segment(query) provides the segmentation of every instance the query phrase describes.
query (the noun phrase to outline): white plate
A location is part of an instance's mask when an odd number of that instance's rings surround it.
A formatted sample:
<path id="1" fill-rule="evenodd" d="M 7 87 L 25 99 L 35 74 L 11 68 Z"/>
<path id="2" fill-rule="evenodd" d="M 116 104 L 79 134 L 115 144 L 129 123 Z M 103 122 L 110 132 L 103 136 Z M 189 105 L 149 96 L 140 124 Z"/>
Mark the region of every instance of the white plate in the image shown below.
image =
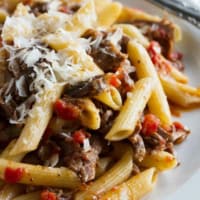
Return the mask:
<path id="1" fill-rule="evenodd" d="M 200 178 L 200 173 L 197 173 L 200 166 L 200 109 L 192 110 L 193 111 L 183 113 L 181 118 L 177 119 L 186 124 L 191 130 L 191 134 L 185 142 L 178 146 L 176 148 L 178 159 L 182 165 L 168 172 L 163 173 L 159 175 L 157 185 L 154 191 L 143 199 L 148 200 L 177 200 L 179 199 L 184 200 L 188 197 L 193 200 L 200 200 L 200 191 L 198 191 L 196 186 L 196 191 L 192 190 L 191 186 L 196 184 L 200 184 Z M 183 40 L 177 45 L 177 49 L 184 54 L 184 62 L 186 69 L 186 74 L 188 74 L 190 78 L 190 83 L 197 86 L 200 86 L 200 31 L 192 25 L 188 23 L 183 20 L 171 15 L 147 2 L 143 0 L 121 0 L 123 4 L 141 9 L 155 15 L 164 16 L 167 14 L 168 17 L 181 26 L 183 33 Z M 195 175 L 192 180 L 189 180 L 193 175 Z M 181 188 L 188 180 L 188 182 L 185 186 Z M 197 175 L 199 178 L 195 178 Z M 174 193 L 178 191 L 175 195 Z"/>

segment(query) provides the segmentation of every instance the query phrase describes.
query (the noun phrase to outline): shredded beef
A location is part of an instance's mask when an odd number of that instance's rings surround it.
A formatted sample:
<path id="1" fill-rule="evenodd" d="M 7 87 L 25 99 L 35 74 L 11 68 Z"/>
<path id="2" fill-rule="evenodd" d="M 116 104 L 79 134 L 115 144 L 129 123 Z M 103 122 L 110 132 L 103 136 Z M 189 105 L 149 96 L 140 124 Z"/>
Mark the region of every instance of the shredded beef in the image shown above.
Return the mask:
<path id="1" fill-rule="evenodd" d="M 90 97 L 94 96 L 98 94 L 107 87 L 105 83 L 105 80 L 103 76 L 99 76 L 94 78 L 93 79 L 82 82 L 76 83 L 78 84 L 71 86 L 73 85 L 67 85 L 65 89 L 64 93 L 71 97 L 78 98 L 86 97 Z"/>
<path id="2" fill-rule="evenodd" d="M 190 133 L 190 130 L 185 127 L 183 128 L 185 129 L 180 129 L 176 130 L 175 127 L 172 134 L 172 139 L 174 144 L 179 144 L 183 142 L 187 137 Z"/>
<path id="3" fill-rule="evenodd" d="M 146 149 L 145 146 L 144 141 L 141 135 L 139 134 L 142 128 L 140 123 L 138 123 L 136 127 L 136 129 L 133 134 L 129 137 L 129 141 L 131 142 L 133 148 L 134 154 L 134 156 L 135 160 L 140 161 L 138 162 L 142 161 L 146 153 Z"/>
<path id="4" fill-rule="evenodd" d="M 93 136 L 90 140 L 90 144 L 91 148 L 89 150 L 85 151 L 82 145 L 75 142 L 74 141 L 70 135 L 71 134 L 57 134 L 52 137 L 52 138 L 60 148 L 61 149 L 60 154 L 60 158 L 59 165 L 68 167 L 77 173 L 83 182 L 87 182 L 94 179 L 95 178 L 96 168 L 96 164 L 99 157 L 98 156 L 102 150 L 102 145 L 101 140 L 97 137 Z"/>
<path id="5" fill-rule="evenodd" d="M 35 14 L 37 16 L 41 14 L 46 13 L 48 10 L 48 3 L 46 2 L 35 2 L 31 7 L 31 12 Z"/>
<path id="6" fill-rule="evenodd" d="M 109 131 L 113 124 L 114 120 L 116 117 L 117 113 L 112 110 L 106 105 L 98 101 L 94 100 L 94 102 L 96 106 L 99 110 L 100 117 L 101 119 L 101 123 L 100 128 L 97 130 L 100 134 L 104 135 Z"/>
<path id="7" fill-rule="evenodd" d="M 0 148 L 4 148 L 14 139 L 18 137 L 21 131 L 22 127 L 14 125 L 9 125 L 5 120 L 1 119 L 0 126 Z"/>
<path id="8" fill-rule="evenodd" d="M 130 39 L 128 39 L 130 38 L 124 35 L 123 36 L 122 38 L 119 42 L 120 47 L 121 45 L 121 52 L 127 54 L 128 53 L 127 50 L 128 43 Z"/>
<path id="9" fill-rule="evenodd" d="M 144 33 L 150 40 L 153 40 L 158 41 L 162 48 L 162 54 L 167 58 L 169 58 L 171 53 L 172 53 L 173 47 L 173 39 L 174 29 L 172 25 L 169 21 L 165 20 L 160 21 L 160 22 L 142 21 L 136 20 L 138 21 L 131 22 L 139 28 L 141 28 Z"/>
<path id="10" fill-rule="evenodd" d="M 102 31 L 98 31 L 90 29 L 84 33 L 83 37 L 88 39 L 90 38 L 91 39 L 91 43 L 93 42 L 96 44 L 90 46 L 92 47 L 88 50 L 88 54 L 92 56 L 94 60 L 95 63 L 105 72 L 109 72 L 114 71 L 124 63 L 127 58 L 127 55 L 124 54 L 115 46 L 108 40 L 106 39 L 108 34 L 108 33 Z"/>
<path id="11" fill-rule="evenodd" d="M 29 111 L 32 107 L 35 102 L 35 95 L 38 91 L 38 87 L 43 87 L 43 83 L 35 85 L 34 81 L 37 77 L 33 67 L 26 65 L 22 59 L 16 58 L 8 67 L 9 79 L 0 89 L 0 115 L 4 117 L 12 123 L 16 123 L 23 124 L 24 120 L 27 116 Z M 51 74 L 46 65 L 51 63 L 45 59 L 41 58 L 34 64 L 39 70 L 43 71 L 46 78 L 51 78 Z M 25 50 L 23 49 L 17 51 L 16 54 L 20 52 Z M 32 47 L 26 50 L 28 51 L 32 51 Z M 43 53 L 42 51 L 41 49 L 41 53 Z"/>
<path id="12" fill-rule="evenodd" d="M 72 200 L 74 199 L 73 195 L 74 196 L 75 191 L 65 189 L 61 189 L 48 187 L 43 189 L 51 192 L 52 192 L 56 194 L 57 200 Z"/>

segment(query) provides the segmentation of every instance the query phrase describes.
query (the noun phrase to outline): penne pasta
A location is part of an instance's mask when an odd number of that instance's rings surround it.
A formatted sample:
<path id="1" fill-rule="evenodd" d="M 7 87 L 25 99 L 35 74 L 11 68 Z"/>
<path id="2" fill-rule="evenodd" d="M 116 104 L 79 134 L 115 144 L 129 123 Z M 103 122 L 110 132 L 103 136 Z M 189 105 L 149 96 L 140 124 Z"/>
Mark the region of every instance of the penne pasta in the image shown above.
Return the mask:
<path id="1" fill-rule="evenodd" d="M 31 185 L 48 186 L 60 187 L 71 188 L 76 188 L 80 183 L 79 179 L 74 172 L 68 169 L 63 167 L 59 168 L 46 167 L 38 165 L 34 165 L 21 163 L 16 162 L 0 158 L 0 179 L 4 180 L 5 178 L 5 172 L 8 167 L 12 169 L 21 169 L 24 171 L 20 180 L 19 179 L 19 183 L 27 184 Z"/>
<path id="2" fill-rule="evenodd" d="M 146 47 L 150 44 L 149 43 L 148 39 L 144 36 L 142 34 L 138 28 L 133 25 L 127 24 L 117 24 L 112 27 L 120 28 L 122 29 L 124 34 L 128 36 L 130 39 L 134 39 L 136 40 L 144 46 Z"/>
<path id="3" fill-rule="evenodd" d="M 162 171 L 171 169 L 177 166 L 178 163 L 176 159 L 172 154 L 168 153 L 169 152 L 154 150 L 156 151 L 150 152 L 152 153 L 147 153 L 142 162 L 138 164 L 144 167 L 150 168 L 151 167 L 155 167 L 157 170 Z"/>
<path id="4" fill-rule="evenodd" d="M 123 7 L 121 14 L 118 19 L 117 18 L 118 23 L 128 22 L 136 20 L 153 21 L 157 22 L 161 20 L 160 19 L 158 16 L 154 16 L 146 13 L 138 9 L 134 8 Z"/>
<path id="5" fill-rule="evenodd" d="M 0 8 L 0 24 L 3 24 L 6 18 L 9 14 L 8 13 L 5 9 Z"/>
<path id="6" fill-rule="evenodd" d="M 40 193 L 42 192 L 33 192 L 31 193 L 30 193 L 23 195 L 17 197 L 12 199 L 13 200 L 40 200 Z"/>
<path id="7" fill-rule="evenodd" d="M 42 96 L 38 102 L 36 102 L 32 110 L 31 109 L 31 114 L 28 118 L 20 136 L 17 140 L 16 144 L 13 147 L 10 151 L 10 156 L 19 155 L 17 154 L 27 153 L 36 149 L 47 126 L 52 115 L 53 109 L 53 104 L 55 100 L 59 98 L 61 94 L 63 89 L 63 85 L 55 85 L 54 88 L 45 91 L 42 95 Z"/>
<path id="8" fill-rule="evenodd" d="M 55 200 L 60 199 L 89 200 L 95 199 L 104 200 L 140 200 L 146 194 L 152 190 L 155 185 L 158 172 L 171 169 L 178 165 L 176 157 L 167 151 L 173 152 L 175 145 L 180 143 L 189 135 L 190 131 L 186 126 L 177 121 L 172 122 L 168 101 L 186 107 L 194 105 L 200 105 L 200 89 L 188 85 L 188 77 L 177 69 L 182 67 L 181 59 L 182 55 L 174 51 L 175 42 L 181 40 L 182 36 L 180 27 L 167 19 L 152 15 L 135 8 L 125 7 L 122 3 L 111 0 L 0 0 L 0 120 L 0 200 Z"/>
<path id="9" fill-rule="evenodd" d="M 136 67 L 136 72 L 139 78 L 150 77 L 151 77 L 155 80 L 156 84 L 154 85 L 156 85 L 150 99 L 149 100 L 148 104 L 150 111 L 158 117 L 164 125 L 165 124 L 170 125 L 172 122 L 171 115 L 169 107 L 166 96 L 163 89 L 157 73 L 155 68 L 149 56 L 144 47 L 140 44 L 134 41 L 130 41 L 128 45 L 128 52 L 130 59 L 132 62 Z"/>
<path id="10" fill-rule="evenodd" d="M 160 76 L 161 81 L 166 94 L 169 100 L 174 103 L 178 105 L 186 108 L 191 106 L 200 105 L 200 90 L 196 88 L 183 84 L 179 83 L 174 80 L 169 78 L 169 77 Z"/>
<path id="11" fill-rule="evenodd" d="M 149 192 L 155 187 L 156 179 L 157 176 L 155 168 L 150 168 L 130 178 L 130 179 L 123 183 L 117 186 L 113 189 L 104 194 L 100 199 L 101 200 L 138 200 L 142 198 L 143 196 Z"/>
<path id="12" fill-rule="evenodd" d="M 115 87 L 111 86 L 110 85 L 109 89 L 105 90 L 101 92 L 96 96 L 94 98 L 108 106 L 114 110 L 119 110 L 121 108 L 122 104 L 122 100 L 121 96 L 119 92 Z"/>
<path id="13" fill-rule="evenodd" d="M 154 87 L 154 83 L 153 79 L 149 78 L 145 78 L 138 81 L 135 86 L 129 94 L 128 92 L 127 98 L 119 114 L 115 120 L 113 125 L 109 132 L 107 134 L 105 138 L 108 140 L 115 141 L 121 140 L 128 137 L 133 133 L 137 123 L 140 118 L 143 111 L 152 93 L 152 91 Z"/>
<path id="14" fill-rule="evenodd" d="M 95 181 L 89 185 L 87 186 L 86 190 L 84 190 L 80 192 L 79 191 L 75 197 L 75 200 L 83 200 L 81 199 L 87 200 L 92 199 L 92 198 L 101 194 L 109 190 L 118 184 L 122 183 L 125 180 L 130 176 L 132 169 L 133 162 L 132 157 L 133 159 L 133 154 L 132 150 L 129 146 L 125 146 L 124 153 L 119 161 L 110 169 L 101 176 Z"/>
<path id="15" fill-rule="evenodd" d="M 121 3 L 117 2 L 112 2 L 110 3 L 103 7 L 103 8 L 98 14 L 97 18 L 97 22 L 98 26 L 103 27 L 108 27 L 112 25 L 117 19 L 120 15 L 122 10 L 122 6 Z"/>
<path id="16" fill-rule="evenodd" d="M 94 2 L 93 0 L 87 0 L 83 6 L 72 16 L 72 18 L 69 23 L 68 22 L 65 28 L 68 31 L 73 32 L 73 34 L 77 34 L 80 35 L 84 33 L 87 29 L 91 28 L 95 25 L 97 16 L 96 15 L 95 9 Z"/>
<path id="17" fill-rule="evenodd" d="M 16 140 L 12 140 L 6 148 L 1 154 L 0 157 L 3 158 L 14 161 L 19 162 L 22 160 L 25 155 L 25 153 L 20 154 L 12 156 L 9 155 L 10 152 L 15 145 L 16 144 Z"/>
<path id="18" fill-rule="evenodd" d="M 83 105 L 81 105 L 81 106 L 83 110 L 80 115 L 80 120 L 82 124 L 83 125 L 88 128 L 95 130 L 99 128 L 100 126 L 101 121 L 99 113 L 99 111 L 94 104 L 90 99 L 84 99 L 83 101 Z"/>
<path id="19" fill-rule="evenodd" d="M 104 0 L 98 1 L 100 0 L 94 0 L 95 7 L 97 15 L 98 16 L 102 10 L 112 2 L 112 0 Z"/>
<path id="20" fill-rule="evenodd" d="M 2 185 L 2 189 L 0 191 L 0 199 L 5 200 L 11 200 L 16 196 L 22 193 L 23 191 L 23 186 L 19 184 L 11 185 L 13 184 L 7 184 L 3 181 L 1 180 L 0 184 Z M 19 162 L 22 160 L 25 154 L 21 154 L 14 156 L 10 156 L 9 153 L 11 149 L 12 149 L 16 142 L 16 140 L 12 140 L 9 144 L 1 154 L 0 157 L 3 158 L 10 160 L 16 161 Z"/>

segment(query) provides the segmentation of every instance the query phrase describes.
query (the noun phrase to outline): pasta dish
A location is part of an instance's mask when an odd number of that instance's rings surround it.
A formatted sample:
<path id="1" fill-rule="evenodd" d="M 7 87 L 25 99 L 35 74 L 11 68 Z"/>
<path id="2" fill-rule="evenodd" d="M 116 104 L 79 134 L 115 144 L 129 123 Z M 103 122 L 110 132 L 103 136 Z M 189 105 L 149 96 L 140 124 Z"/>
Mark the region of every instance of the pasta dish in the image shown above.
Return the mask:
<path id="1" fill-rule="evenodd" d="M 181 53 L 175 50 L 174 45 L 182 39 L 181 30 L 179 26 L 168 19 L 155 16 L 134 8 L 127 7 L 118 2 L 107 0 L 1 0 L 0 4 L 0 142 L 0 200 L 136 200 L 140 199 L 154 188 L 159 172 L 177 167 L 179 163 L 174 152 L 174 146 L 181 143 L 186 139 L 190 132 L 186 125 L 172 119 L 170 105 L 176 105 L 186 108 L 200 105 L 200 90 L 189 85 L 187 76 L 184 72 L 184 67 Z"/>

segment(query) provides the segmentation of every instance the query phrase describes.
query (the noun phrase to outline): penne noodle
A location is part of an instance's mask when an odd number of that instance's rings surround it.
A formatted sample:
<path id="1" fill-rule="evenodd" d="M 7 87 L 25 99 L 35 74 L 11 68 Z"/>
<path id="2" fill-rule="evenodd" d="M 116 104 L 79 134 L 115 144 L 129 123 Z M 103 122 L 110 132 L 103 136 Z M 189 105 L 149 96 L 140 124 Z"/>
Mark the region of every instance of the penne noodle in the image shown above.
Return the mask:
<path id="1" fill-rule="evenodd" d="M 13 200 L 40 200 L 41 198 L 40 197 L 40 193 L 42 192 L 33 192 L 31 193 L 30 193 L 23 195 L 17 197 L 12 199 Z"/>
<path id="2" fill-rule="evenodd" d="M 9 16 L 8 12 L 4 9 L 0 8 L 0 24 L 3 24 L 7 16 Z"/>
<path id="3" fill-rule="evenodd" d="M 95 7 L 97 15 L 98 16 L 103 9 L 109 5 L 112 1 L 113 0 L 100 0 L 102 1 L 98 0 L 94 0 Z"/>
<path id="4" fill-rule="evenodd" d="M 146 155 L 142 161 L 143 162 L 138 163 L 140 166 L 149 168 L 151 167 L 155 167 L 157 170 L 162 171 L 171 169 L 177 166 L 178 163 L 176 159 L 173 155 L 169 153 L 164 151 L 155 150 L 151 152 L 146 154 Z"/>
<path id="5" fill-rule="evenodd" d="M 83 105 L 81 105 L 83 110 L 80 115 L 80 120 L 82 124 L 83 125 L 88 128 L 95 130 L 100 128 L 101 120 L 99 113 L 99 111 L 94 104 L 90 99 L 84 99 L 83 101 Z"/>
<path id="6" fill-rule="evenodd" d="M 172 122 L 170 110 L 167 100 L 167 98 L 165 94 L 160 81 L 158 75 L 154 66 L 145 48 L 140 44 L 134 41 L 130 41 L 128 45 L 128 52 L 130 59 L 136 68 L 136 72 L 139 78 L 152 77 L 156 83 L 150 99 L 149 100 L 148 105 L 151 112 L 152 113 L 156 115 L 160 119 L 162 123 L 167 125 L 171 125 Z"/>
<path id="7" fill-rule="evenodd" d="M 138 9 L 134 8 L 123 7 L 121 14 L 117 20 L 118 23 L 128 22 L 136 20 L 152 21 L 159 22 L 161 19 L 159 17 L 152 15 L 146 13 Z"/>
<path id="8" fill-rule="evenodd" d="M 114 22 L 116 22 L 117 19 L 120 15 L 122 10 L 122 6 L 121 3 L 117 2 L 113 2 L 108 4 L 98 13 L 97 20 L 97 22 L 98 26 L 103 27 L 107 27 L 111 26 Z"/>
<path id="9" fill-rule="evenodd" d="M 19 184 L 11 185 L 13 184 L 5 184 L 5 182 L 1 180 L 1 182 L 0 184 L 3 186 L 0 192 L 0 199 L 5 200 L 11 200 L 16 196 L 22 193 L 23 191 L 23 186 Z M 10 156 L 9 153 L 11 149 L 12 149 L 16 142 L 16 140 L 12 140 L 9 144 L 4 150 L 1 154 L 0 157 L 3 158 L 10 160 L 16 161 L 19 162 L 22 160 L 25 155 L 26 154 L 21 154 L 14 156 Z"/>
<path id="10" fill-rule="evenodd" d="M 143 35 L 138 28 L 133 25 L 129 24 L 117 24 L 112 27 L 120 28 L 122 29 L 124 34 L 128 36 L 130 39 L 134 39 L 136 40 L 144 46 L 146 47 L 150 44 L 149 43 L 148 39 L 144 36 Z"/>
<path id="11" fill-rule="evenodd" d="M 5 178 L 5 171 L 8 167 L 12 169 L 23 169 L 24 171 L 21 178 L 18 183 L 29 184 L 29 185 L 50 186 L 66 188 L 76 188 L 80 183 L 79 179 L 74 172 L 64 167 L 59 168 L 47 167 L 38 165 L 34 165 L 21 163 L 16 162 L 0 158 L 0 179 L 4 180 Z"/>
<path id="12" fill-rule="evenodd" d="M 154 83 L 153 79 L 149 78 L 145 78 L 138 81 L 132 91 L 128 93 L 127 98 L 119 114 L 115 120 L 113 125 L 112 127 L 105 137 L 107 140 L 116 141 L 124 139 L 128 137 L 133 133 L 137 123 L 140 118 L 143 111 L 152 93 L 153 87 L 154 87 Z"/>
<path id="13" fill-rule="evenodd" d="M 101 176 L 99 178 L 89 185 L 88 185 L 86 189 L 77 193 L 75 197 L 75 200 L 89 200 L 96 196 L 97 196 L 109 190 L 118 184 L 122 183 L 125 180 L 129 177 L 132 171 L 133 161 L 133 154 L 132 149 L 131 147 L 126 145 L 125 147 L 124 145 L 124 153 L 119 161 L 110 169 Z"/>
<path id="14" fill-rule="evenodd" d="M 10 154 L 9 154 L 12 149 L 15 145 L 17 140 L 12 140 L 3 152 L 1 153 L 0 157 L 3 158 L 14 161 L 19 162 L 22 160 L 25 155 L 25 153 L 19 154 L 18 155 L 10 156 Z"/>
<path id="15" fill-rule="evenodd" d="M 10 151 L 9 155 L 12 156 L 24 153 L 27 153 L 36 149 L 48 124 L 53 112 L 53 103 L 59 98 L 61 94 L 63 89 L 63 85 L 58 85 L 58 84 L 54 86 L 55 87 L 45 91 L 42 95 L 39 101 L 37 101 L 33 107 L 33 108 L 30 115 L 27 119 L 26 123 L 19 138 L 18 138 L 16 143 Z"/>
<path id="16" fill-rule="evenodd" d="M 69 23 L 68 22 L 65 28 L 68 31 L 73 32 L 73 34 L 77 34 L 80 35 L 84 33 L 87 29 L 91 28 L 95 25 L 97 16 L 96 15 L 95 7 L 94 2 L 93 0 L 87 0 L 83 6 L 78 10 L 78 12 L 73 15 L 72 18 Z"/>
<path id="17" fill-rule="evenodd" d="M 121 96 L 119 92 L 115 87 L 111 86 L 110 87 L 110 88 L 101 92 L 96 96 L 94 98 L 101 102 L 105 104 L 114 110 L 119 110 L 121 108 L 122 104 L 122 100 Z"/>
<path id="18" fill-rule="evenodd" d="M 188 77 L 180 71 L 173 66 L 172 65 L 165 57 L 160 54 L 159 55 L 160 57 L 163 62 L 166 63 L 169 68 L 169 75 L 177 81 L 183 83 L 188 83 Z M 162 71 L 158 71 L 161 72 L 162 74 Z"/>
<path id="19" fill-rule="evenodd" d="M 188 83 L 188 77 L 174 67 L 172 65 L 170 68 L 170 73 L 171 77 L 172 77 L 177 81 L 181 83 Z"/>
<path id="20" fill-rule="evenodd" d="M 146 194 L 152 190 L 155 186 L 157 176 L 155 168 L 150 168 L 130 178 L 130 179 L 123 183 L 117 186 L 106 193 L 101 197 L 100 196 L 100 200 L 139 200 Z"/>
<path id="21" fill-rule="evenodd" d="M 178 105 L 186 108 L 191 106 L 200 105 L 200 90 L 191 86 L 179 83 L 174 80 L 169 78 L 169 77 L 160 76 L 161 82 L 167 96 L 170 101 Z"/>

